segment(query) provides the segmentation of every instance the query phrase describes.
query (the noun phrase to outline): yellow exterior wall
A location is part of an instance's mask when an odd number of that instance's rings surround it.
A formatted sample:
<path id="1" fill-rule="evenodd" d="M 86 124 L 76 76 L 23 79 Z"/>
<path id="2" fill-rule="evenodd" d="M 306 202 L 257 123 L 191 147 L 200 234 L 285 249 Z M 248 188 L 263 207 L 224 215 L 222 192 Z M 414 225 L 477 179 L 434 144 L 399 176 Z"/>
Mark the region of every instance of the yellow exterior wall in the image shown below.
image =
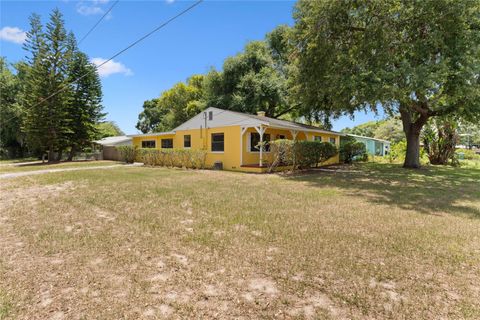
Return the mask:
<path id="1" fill-rule="evenodd" d="M 141 148 L 141 142 L 147 140 L 155 140 L 157 149 L 161 149 L 161 139 L 173 139 L 173 148 L 181 150 L 184 146 L 184 135 L 191 135 L 191 149 L 203 149 L 207 150 L 206 167 L 213 167 L 215 161 L 221 161 L 225 170 L 235 170 L 253 172 L 264 172 L 264 168 L 257 168 L 241 167 L 241 157 L 240 150 L 243 149 L 242 159 L 244 165 L 259 165 L 259 152 L 249 152 L 248 145 L 249 132 L 258 132 L 253 128 L 248 128 L 240 142 L 241 126 L 229 126 L 222 127 L 203 129 L 179 130 L 175 134 L 154 136 L 145 136 L 133 137 L 132 141 L 134 146 Z M 307 133 L 299 132 L 297 136 L 297 140 L 313 140 L 314 135 L 321 136 L 323 142 L 328 142 L 330 137 L 335 137 L 337 147 L 339 147 L 340 137 L 334 134 L 320 133 Z M 211 152 L 211 133 L 224 133 L 224 152 Z M 288 139 L 293 139 L 292 135 L 288 130 L 272 129 L 267 129 L 265 133 L 270 134 L 272 140 L 277 139 L 277 135 L 283 135 Z M 265 151 L 262 156 L 266 164 L 272 162 L 271 153 Z M 331 164 L 339 162 L 339 155 L 322 164 Z"/>

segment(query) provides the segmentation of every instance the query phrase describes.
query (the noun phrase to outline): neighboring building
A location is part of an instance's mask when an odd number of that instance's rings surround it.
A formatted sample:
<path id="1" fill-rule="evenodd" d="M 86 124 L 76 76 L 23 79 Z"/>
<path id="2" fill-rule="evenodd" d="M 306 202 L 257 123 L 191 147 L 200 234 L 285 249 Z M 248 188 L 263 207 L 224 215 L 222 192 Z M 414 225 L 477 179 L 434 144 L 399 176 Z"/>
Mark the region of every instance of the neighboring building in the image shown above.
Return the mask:
<path id="1" fill-rule="evenodd" d="M 102 159 L 105 160 L 117 160 L 115 161 L 121 160 L 120 155 L 116 147 L 121 146 L 132 145 L 132 138 L 128 136 L 115 136 L 111 137 L 107 137 L 93 142 L 101 146 L 102 146 Z"/>
<path id="2" fill-rule="evenodd" d="M 378 139 L 369 137 L 361 136 L 350 134 L 346 134 L 346 136 L 350 136 L 354 138 L 358 141 L 364 143 L 366 147 L 367 153 L 371 155 L 382 156 L 387 156 L 390 151 L 390 142 L 386 140 Z"/>
<path id="3" fill-rule="evenodd" d="M 213 167 L 216 162 L 221 162 L 224 169 L 253 172 L 266 172 L 268 164 L 272 161 L 268 145 L 262 150 L 256 147 L 259 142 L 280 139 L 315 140 L 330 142 L 339 147 L 341 133 L 324 130 L 313 126 L 266 117 L 264 112 L 260 112 L 256 115 L 242 113 L 210 107 L 171 131 L 158 133 L 131 135 L 134 145 L 140 148 L 154 148 L 169 149 L 174 148 L 178 149 L 185 148 L 202 149 L 207 151 L 206 163 L 207 167 Z M 339 159 L 338 154 L 323 164 L 339 163 Z"/>

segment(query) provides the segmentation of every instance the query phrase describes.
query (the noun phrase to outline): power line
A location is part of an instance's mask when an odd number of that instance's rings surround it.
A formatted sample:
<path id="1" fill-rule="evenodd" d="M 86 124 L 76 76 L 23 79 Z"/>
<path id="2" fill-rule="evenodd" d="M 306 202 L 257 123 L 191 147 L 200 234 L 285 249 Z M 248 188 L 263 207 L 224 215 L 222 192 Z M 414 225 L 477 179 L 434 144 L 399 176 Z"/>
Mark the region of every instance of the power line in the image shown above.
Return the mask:
<path id="1" fill-rule="evenodd" d="M 84 39 L 88 37 L 88 36 L 100 23 L 110 12 L 115 6 L 117 3 L 118 5 L 119 0 L 116 0 L 105 13 L 95 24 L 78 42 L 78 45 L 80 45 Z"/>
<path id="2" fill-rule="evenodd" d="M 108 59 L 97 66 L 96 65 L 96 70 L 100 69 L 99 68 L 115 58 L 131 48 L 151 35 L 164 27 L 176 19 L 183 15 L 197 6 L 205 0 L 199 0 L 174 16 L 167 20 L 157 27 L 143 36 L 112 56 Z M 69 87 L 64 87 L 51 94 L 37 103 L 32 106 L 31 108 L 35 107 L 46 101 L 61 92 L 67 89 Z M 82 79 L 92 72 L 88 72 L 83 75 L 72 81 L 68 84 L 74 83 Z M 6 121 L 14 120 L 15 116 Z"/>

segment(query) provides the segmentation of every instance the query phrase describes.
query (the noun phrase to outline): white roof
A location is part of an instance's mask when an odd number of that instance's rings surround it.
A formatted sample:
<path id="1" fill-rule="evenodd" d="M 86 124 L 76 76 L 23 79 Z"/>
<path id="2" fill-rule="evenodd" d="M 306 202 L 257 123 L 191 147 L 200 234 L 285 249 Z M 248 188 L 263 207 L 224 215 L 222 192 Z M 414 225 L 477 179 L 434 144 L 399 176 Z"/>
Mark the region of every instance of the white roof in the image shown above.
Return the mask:
<path id="1" fill-rule="evenodd" d="M 348 136 L 357 137 L 355 138 L 360 138 L 368 140 L 372 140 L 388 143 L 390 143 L 390 141 L 376 138 L 369 137 L 357 135 L 351 134 L 345 134 Z"/>
<path id="2" fill-rule="evenodd" d="M 94 141 L 96 143 L 105 146 L 113 146 L 126 143 L 131 141 L 132 140 L 131 137 L 127 136 L 123 135 L 125 136 L 119 136 L 107 137 L 100 140 Z"/>
<path id="3" fill-rule="evenodd" d="M 260 125 L 272 128 L 301 131 L 316 132 L 331 134 L 344 135 L 343 133 L 325 130 L 317 127 L 295 122 L 283 120 L 267 117 L 238 112 L 210 107 L 179 126 L 172 131 L 196 129 L 207 126 L 208 128 L 228 126 L 242 126 L 249 127 L 260 126 Z M 212 111 L 212 118 L 210 121 L 209 114 Z"/>
<path id="4" fill-rule="evenodd" d="M 169 131 L 167 132 L 162 132 L 152 133 L 140 134 L 136 134 L 128 135 L 128 137 L 144 137 L 155 136 L 168 135 L 172 135 L 176 133 L 173 131 Z"/>

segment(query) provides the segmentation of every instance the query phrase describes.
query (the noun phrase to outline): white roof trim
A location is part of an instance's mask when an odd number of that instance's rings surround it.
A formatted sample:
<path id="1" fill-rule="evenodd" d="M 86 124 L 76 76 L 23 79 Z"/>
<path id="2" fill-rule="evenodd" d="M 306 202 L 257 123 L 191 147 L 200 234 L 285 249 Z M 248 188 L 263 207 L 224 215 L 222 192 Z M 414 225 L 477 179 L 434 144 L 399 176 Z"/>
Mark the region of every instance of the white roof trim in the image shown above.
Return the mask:
<path id="1" fill-rule="evenodd" d="M 136 134 L 128 135 L 128 137 L 144 137 L 155 136 L 170 135 L 174 135 L 175 133 L 175 131 L 170 131 L 168 132 L 160 132 L 154 133 L 140 134 Z"/>
<path id="2" fill-rule="evenodd" d="M 369 137 L 357 135 L 351 134 L 346 134 L 346 136 L 350 136 L 354 137 L 361 138 L 369 140 L 374 140 L 382 142 L 390 143 L 390 141 L 376 138 Z"/>

